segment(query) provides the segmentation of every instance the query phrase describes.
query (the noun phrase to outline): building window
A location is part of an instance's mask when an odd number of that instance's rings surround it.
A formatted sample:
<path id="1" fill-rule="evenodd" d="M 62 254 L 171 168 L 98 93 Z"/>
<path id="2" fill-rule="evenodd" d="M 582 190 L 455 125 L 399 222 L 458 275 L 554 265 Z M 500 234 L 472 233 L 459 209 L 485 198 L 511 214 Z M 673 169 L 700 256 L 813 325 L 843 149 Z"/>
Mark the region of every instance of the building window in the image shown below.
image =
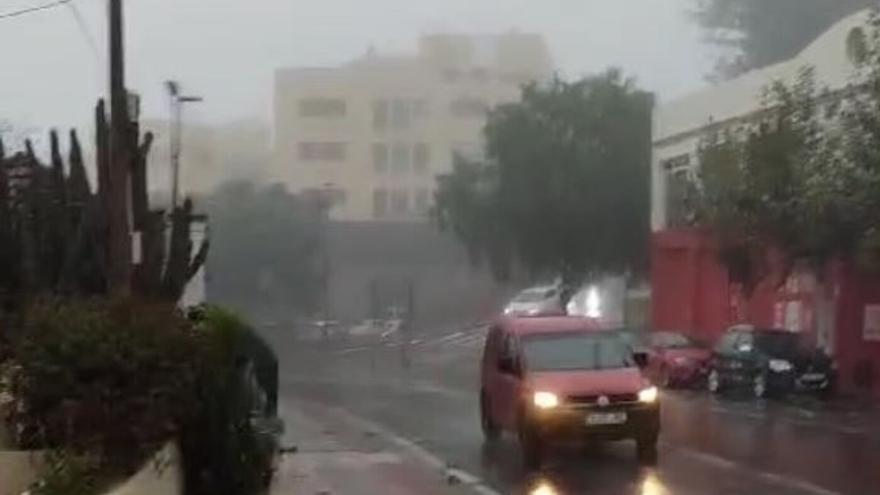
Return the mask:
<path id="1" fill-rule="evenodd" d="M 430 208 L 430 192 L 427 188 L 424 188 L 416 190 L 415 195 L 415 209 L 417 213 L 424 215 L 428 213 Z"/>
<path id="2" fill-rule="evenodd" d="M 411 128 L 412 118 L 410 102 L 406 100 L 393 100 L 391 104 L 391 119 L 392 127 L 396 129 L 406 129 Z"/>
<path id="3" fill-rule="evenodd" d="M 683 154 L 662 161 L 661 164 L 662 168 L 667 171 L 676 171 L 682 169 L 690 168 L 691 158 L 690 154 Z"/>
<path id="4" fill-rule="evenodd" d="M 408 191 L 401 189 L 393 190 L 391 194 L 391 212 L 396 216 L 402 216 L 407 214 L 409 210 L 409 196 Z"/>
<path id="5" fill-rule="evenodd" d="M 374 218 L 382 218 L 388 215 L 389 197 L 388 191 L 383 189 L 375 189 L 373 196 L 373 212 Z"/>
<path id="6" fill-rule="evenodd" d="M 665 176 L 666 186 L 665 202 L 667 227 L 684 227 L 693 225 L 695 218 L 695 205 L 693 204 L 695 187 L 692 175 L 691 155 L 686 153 L 660 161 L 660 166 Z"/>
<path id="7" fill-rule="evenodd" d="M 313 117 L 340 118 L 345 116 L 347 111 L 346 101 L 344 99 L 330 98 L 308 98 L 299 100 L 299 115 L 302 117 Z"/>
<path id="8" fill-rule="evenodd" d="M 397 99 L 387 100 L 383 99 L 374 101 L 373 108 L 373 126 L 375 130 L 384 130 L 388 129 L 403 130 L 409 129 L 418 123 L 426 119 L 429 112 L 428 105 L 425 100 L 417 99 Z"/>
<path id="9" fill-rule="evenodd" d="M 418 143 L 414 146 L 413 155 L 413 169 L 416 174 L 421 175 L 425 175 L 428 171 L 430 167 L 430 150 L 427 144 L 423 143 Z"/>
<path id="10" fill-rule="evenodd" d="M 480 118 L 485 117 L 489 109 L 489 105 L 483 100 L 479 98 L 469 97 L 463 97 L 452 101 L 450 105 L 450 110 L 453 116 L 464 118 Z"/>
<path id="11" fill-rule="evenodd" d="M 695 215 L 696 211 L 694 202 L 695 186 L 688 169 L 682 168 L 666 172 L 666 208 L 667 226 L 673 228 L 688 227 L 693 225 L 696 219 Z"/>
<path id="12" fill-rule="evenodd" d="M 389 154 L 388 145 L 381 143 L 373 143 L 372 154 L 374 171 L 381 174 L 387 173 L 389 168 Z"/>
<path id="13" fill-rule="evenodd" d="M 298 156 L 301 161 L 328 162 L 341 162 L 346 160 L 346 147 L 345 143 L 337 142 L 301 142 L 298 146 Z"/>
<path id="14" fill-rule="evenodd" d="M 411 166 L 411 148 L 408 144 L 402 143 L 395 143 L 392 145 L 391 162 L 391 166 L 392 172 L 396 175 L 404 175 L 408 173 Z"/>
<path id="15" fill-rule="evenodd" d="M 389 104 L 388 100 L 377 100 L 373 102 L 373 127 L 377 130 L 383 130 L 389 127 Z"/>

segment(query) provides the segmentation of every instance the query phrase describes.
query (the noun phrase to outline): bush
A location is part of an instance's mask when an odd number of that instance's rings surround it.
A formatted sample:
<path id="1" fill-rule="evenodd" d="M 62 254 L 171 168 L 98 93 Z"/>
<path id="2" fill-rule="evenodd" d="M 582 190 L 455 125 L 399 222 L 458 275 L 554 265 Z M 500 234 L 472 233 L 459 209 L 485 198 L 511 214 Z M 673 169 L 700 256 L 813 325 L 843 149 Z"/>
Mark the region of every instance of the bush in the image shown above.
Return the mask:
<path id="1" fill-rule="evenodd" d="M 247 342 L 248 328 L 235 316 L 215 308 L 206 308 L 195 322 L 185 317 L 170 305 L 122 299 L 66 302 L 55 300 L 41 301 L 26 312 L 20 335 L 5 366 L 13 400 L 9 421 L 21 447 L 54 451 L 40 493 L 94 493 L 106 481 L 129 476 L 170 439 L 178 439 L 181 446 L 187 494 L 248 495 L 261 492 L 271 474 L 275 448 L 251 423 L 266 394 L 253 385 Z M 71 491 L 79 479 L 83 490 Z"/>
<path id="2" fill-rule="evenodd" d="M 161 445 L 178 433 L 178 427 L 197 407 L 193 394 L 198 379 L 199 344 L 188 322 L 167 305 L 136 302 L 129 300 L 92 300 L 73 303 L 47 300 L 34 306 L 25 314 L 22 337 L 13 347 L 14 372 L 12 393 L 17 402 L 12 418 L 22 448 L 62 448 L 70 451 L 96 454 L 105 467 L 126 472 L 136 468 Z"/>

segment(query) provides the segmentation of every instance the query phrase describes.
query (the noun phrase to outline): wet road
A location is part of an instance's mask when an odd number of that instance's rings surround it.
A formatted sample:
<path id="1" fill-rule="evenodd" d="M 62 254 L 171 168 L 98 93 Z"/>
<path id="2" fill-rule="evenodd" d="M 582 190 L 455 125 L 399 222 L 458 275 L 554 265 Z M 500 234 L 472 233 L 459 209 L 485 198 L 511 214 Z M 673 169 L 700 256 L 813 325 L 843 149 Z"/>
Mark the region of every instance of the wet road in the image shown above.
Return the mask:
<path id="1" fill-rule="evenodd" d="M 365 342 L 342 345 L 328 350 L 275 335 L 272 339 L 281 360 L 281 395 L 290 401 L 298 397 L 339 407 L 375 424 L 404 441 L 411 442 L 500 494 L 542 493 L 535 489 L 546 484 L 560 494 L 626 494 L 649 495 L 682 494 L 789 494 L 822 495 L 833 494 L 880 495 L 880 419 L 871 411 L 805 401 L 760 403 L 736 398 L 715 399 L 699 392 L 671 391 L 663 394 L 662 430 L 659 460 L 653 467 L 637 463 L 633 445 L 623 442 L 585 451 L 557 450 L 541 473 L 524 474 L 515 441 L 506 439 L 494 447 L 484 447 L 478 423 L 477 374 L 482 331 L 472 330 L 413 340 L 405 360 L 400 348 Z"/>

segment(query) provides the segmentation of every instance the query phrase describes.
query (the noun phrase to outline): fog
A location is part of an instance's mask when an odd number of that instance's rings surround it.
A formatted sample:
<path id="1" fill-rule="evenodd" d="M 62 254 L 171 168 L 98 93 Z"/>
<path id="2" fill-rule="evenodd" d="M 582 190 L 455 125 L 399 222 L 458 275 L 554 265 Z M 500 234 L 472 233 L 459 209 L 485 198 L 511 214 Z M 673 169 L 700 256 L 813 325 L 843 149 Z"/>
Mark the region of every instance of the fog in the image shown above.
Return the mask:
<path id="1" fill-rule="evenodd" d="M 205 103 L 188 111 L 187 119 L 212 123 L 255 117 L 268 121 L 271 110 L 273 72 L 277 67 L 337 65 L 363 54 L 371 46 L 382 52 L 413 52 L 419 34 L 438 32 L 490 34 L 514 30 L 534 32 L 544 35 L 561 74 L 571 78 L 615 65 L 638 77 L 641 84 L 666 99 L 686 93 L 701 85 L 712 64 L 710 53 L 700 42 L 700 30 L 687 19 L 688 0 L 421 0 L 327 0 L 313 3 L 297 0 L 131 0 L 127 2 L 128 86 L 142 95 L 144 118 L 164 118 L 168 112 L 161 82 L 172 77 L 183 82 L 185 89 L 205 97 Z M 73 0 L 80 22 L 69 6 L 0 21 L 0 44 L 4 48 L 0 86 L 0 118 L 21 128 L 41 129 L 50 126 L 89 126 L 93 100 L 101 94 L 105 85 L 105 0 Z M 0 13 L 45 3 L 38 0 L 2 0 Z"/>

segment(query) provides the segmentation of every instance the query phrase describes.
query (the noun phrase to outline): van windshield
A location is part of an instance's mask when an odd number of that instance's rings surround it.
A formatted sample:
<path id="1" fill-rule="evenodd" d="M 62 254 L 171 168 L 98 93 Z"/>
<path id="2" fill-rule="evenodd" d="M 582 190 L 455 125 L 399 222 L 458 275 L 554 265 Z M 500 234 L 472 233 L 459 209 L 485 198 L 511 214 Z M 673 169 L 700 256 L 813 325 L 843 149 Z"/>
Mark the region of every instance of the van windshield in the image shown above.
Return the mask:
<path id="1" fill-rule="evenodd" d="M 600 370 L 629 368 L 635 366 L 632 355 L 625 344 L 616 335 L 606 334 L 552 334 L 528 336 L 523 341 L 523 350 L 529 370 L 538 372 L 545 371 Z"/>

